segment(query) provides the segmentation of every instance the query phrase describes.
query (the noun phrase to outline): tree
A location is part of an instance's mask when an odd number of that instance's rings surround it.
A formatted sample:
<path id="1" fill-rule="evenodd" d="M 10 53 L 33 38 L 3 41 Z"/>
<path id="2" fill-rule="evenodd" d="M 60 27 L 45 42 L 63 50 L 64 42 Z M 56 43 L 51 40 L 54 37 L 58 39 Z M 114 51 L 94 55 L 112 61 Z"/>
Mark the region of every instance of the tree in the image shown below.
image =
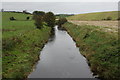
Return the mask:
<path id="1" fill-rule="evenodd" d="M 9 18 L 11 21 L 16 20 L 14 17 L 11 17 Z"/>
<path id="2" fill-rule="evenodd" d="M 23 13 L 27 13 L 27 10 L 23 10 Z"/>
<path id="3" fill-rule="evenodd" d="M 35 24 L 38 29 L 41 29 L 43 26 L 43 22 L 44 22 L 43 18 L 45 14 L 45 12 L 41 11 L 34 11 L 33 14 L 33 19 L 35 20 Z"/>
<path id="4" fill-rule="evenodd" d="M 23 13 L 28 14 L 32 14 L 28 12 L 27 11 L 27 10 L 23 10 Z"/>
<path id="5" fill-rule="evenodd" d="M 49 13 L 46 13 L 44 17 L 44 21 L 46 22 L 49 27 L 54 27 L 55 25 L 55 15 L 51 12 L 47 12 Z"/>
<path id="6" fill-rule="evenodd" d="M 30 18 L 29 15 L 26 19 L 27 20 L 31 19 Z"/>
<path id="7" fill-rule="evenodd" d="M 41 11 L 34 11 L 33 14 L 33 19 L 37 18 L 35 17 L 37 16 L 41 16 L 41 18 L 43 18 L 45 14 L 45 12 Z"/>
<path id="8" fill-rule="evenodd" d="M 45 12 L 41 11 L 35 11 L 34 10 L 33 15 L 39 15 L 44 16 L 45 14 Z"/>
<path id="9" fill-rule="evenodd" d="M 60 28 L 61 26 L 62 25 L 67 22 L 67 19 L 65 18 L 60 18 L 57 23 Z"/>

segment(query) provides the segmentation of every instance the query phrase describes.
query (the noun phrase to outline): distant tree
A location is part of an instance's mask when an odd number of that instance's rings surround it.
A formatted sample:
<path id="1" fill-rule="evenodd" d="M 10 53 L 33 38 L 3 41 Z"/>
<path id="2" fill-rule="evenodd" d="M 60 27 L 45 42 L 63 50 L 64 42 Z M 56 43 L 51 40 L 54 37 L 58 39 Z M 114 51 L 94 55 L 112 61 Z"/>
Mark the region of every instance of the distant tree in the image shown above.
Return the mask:
<path id="1" fill-rule="evenodd" d="M 8 18 L 11 20 L 17 20 L 13 17 Z"/>
<path id="2" fill-rule="evenodd" d="M 55 17 L 54 13 L 50 12 L 49 12 L 47 13 L 46 13 L 44 17 L 44 21 L 46 22 L 49 27 L 54 27 L 55 25 Z"/>
<path id="3" fill-rule="evenodd" d="M 67 19 L 65 18 L 60 18 L 57 23 L 60 28 L 61 26 L 62 25 L 67 22 Z"/>
<path id="4" fill-rule="evenodd" d="M 41 15 L 41 16 L 45 15 L 45 12 L 41 11 L 35 11 L 34 10 L 33 15 Z"/>
<path id="5" fill-rule="evenodd" d="M 23 10 L 23 13 L 27 13 L 27 10 Z"/>
<path id="6" fill-rule="evenodd" d="M 44 22 L 43 18 L 45 14 L 45 12 L 41 11 L 34 11 L 33 14 L 33 19 L 35 20 L 35 24 L 38 29 L 41 29 L 43 26 L 43 22 Z"/>
<path id="7" fill-rule="evenodd" d="M 4 9 L 1 9 L 1 12 L 4 12 Z"/>
<path id="8" fill-rule="evenodd" d="M 35 22 L 36 28 L 41 29 L 43 27 L 43 23 L 41 19 L 41 17 L 37 16 L 37 19 L 36 17 Z"/>
<path id="9" fill-rule="evenodd" d="M 30 18 L 31 17 L 27 17 L 26 20 L 29 20 Z"/>
<path id="10" fill-rule="evenodd" d="M 37 16 L 41 16 L 42 20 L 45 14 L 45 12 L 41 11 L 34 11 L 33 14 L 33 19 L 36 19 Z"/>
<path id="11" fill-rule="evenodd" d="M 27 11 L 27 10 L 23 10 L 23 13 L 28 14 L 32 14 L 28 12 Z"/>

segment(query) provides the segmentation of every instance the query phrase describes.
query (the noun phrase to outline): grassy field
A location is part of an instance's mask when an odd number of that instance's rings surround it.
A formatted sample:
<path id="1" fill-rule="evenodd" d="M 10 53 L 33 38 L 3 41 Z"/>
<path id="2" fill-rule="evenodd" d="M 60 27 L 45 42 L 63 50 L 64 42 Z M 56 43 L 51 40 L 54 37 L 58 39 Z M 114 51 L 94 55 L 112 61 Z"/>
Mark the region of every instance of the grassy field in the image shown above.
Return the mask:
<path id="1" fill-rule="evenodd" d="M 117 20 L 118 18 L 118 11 L 113 11 L 109 12 L 102 12 L 90 13 L 84 14 L 80 14 L 66 18 L 69 20 L 75 20 L 88 21 L 100 21 L 104 19 L 108 19 L 106 18 L 111 17 L 111 20 Z"/>
<path id="2" fill-rule="evenodd" d="M 20 13 L 4 12 L 2 14 L 2 41 L 3 39 L 2 45 L 3 49 L 2 50 L 3 62 L 2 60 L 3 69 L 2 74 L 3 78 L 26 78 L 28 74 L 32 71 L 33 66 L 39 58 L 39 53 L 43 46 L 48 40 L 49 37 L 51 33 L 51 28 L 47 26 L 45 26 L 40 30 L 35 27 L 34 22 L 32 19 L 32 15 Z M 13 16 L 17 19 L 14 21 L 10 21 L 9 18 Z M 30 16 L 30 20 L 26 20 L 26 16 L 27 17 Z"/>
<path id="3" fill-rule="evenodd" d="M 81 53 L 87 58 L 90 65 L 91 69 L 94 73 L 94 74 L 98 74 L 100 78 L 107 80 L 119 80 L 119 75 L 120 71 L 117 69 L 119 68 L 118 63 L 119 48 L 120 48 L 118 44 L 118 33 L 110 33 L 102 31 L 101 32 L 101 28 L 98 26 L 82 25 L 83 26 L 73 24 L 68 22 L 69 23 L 65 23 L 63 26 L 73 38 L 76 42 L 76 44 L 79 48 Z"/>

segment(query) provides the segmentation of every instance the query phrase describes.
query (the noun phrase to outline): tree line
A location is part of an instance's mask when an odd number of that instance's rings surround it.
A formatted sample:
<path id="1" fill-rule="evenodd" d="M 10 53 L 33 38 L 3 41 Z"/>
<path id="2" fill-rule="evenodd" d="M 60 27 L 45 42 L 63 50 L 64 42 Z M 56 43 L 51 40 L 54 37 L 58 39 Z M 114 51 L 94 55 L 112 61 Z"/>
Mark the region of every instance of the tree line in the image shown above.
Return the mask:
<path id="1" fill-rule="evenodd" d="M 35 24 L 38 29 L 42 29 L 44 26 L 45 25 L 49 26 L 50 27 L 54 27 L 55 25 L 55 16 L 53 12 L 48 12 L 46 13 L 42 11 L 34 11 L 33 14 L 33 19 L 35 20 Z"/>
<path id="2" fill-rule="evenodd" d="M 56 21 L 56 14 L 55 16 L 53 12 L 49 12 L 45 13 L 44 11 L 35 11 L 31 14 L 33 15 L 32 19 L 36 22 L 34 23 L 36 27 L 36 28 L 41 29 L 45 26 L 48 26 L 52 28 L 56 25 L 58 25 L 60 28 L 66 21 L 67 23 L 67 19 L 64 17 L 59 17 L 58 21 L 57 19 Z M 17 19 L 16 18 L 12 16 L 13 17 L 8 18 L 12 21 Z M 29 20 L 31 18 L 28 16 L 27 15 L 26 20 Z M 25 11 L 21 12 L 26 14 L 28 12 Z"/>

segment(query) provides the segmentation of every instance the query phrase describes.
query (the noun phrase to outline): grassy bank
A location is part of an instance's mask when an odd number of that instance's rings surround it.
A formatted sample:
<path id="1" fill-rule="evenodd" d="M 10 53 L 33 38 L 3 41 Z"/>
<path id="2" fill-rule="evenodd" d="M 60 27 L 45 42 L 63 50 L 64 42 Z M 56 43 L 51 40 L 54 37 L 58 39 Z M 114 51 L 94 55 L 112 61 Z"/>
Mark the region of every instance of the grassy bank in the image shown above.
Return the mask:
<path id="1" fill-rule="evenodd" d="M 80 26 L 70 23 L 65 23 L 63 26 L 73 38 L 76 42 L 76 44 L 79 48 L 81 53 L 82 54 L 87 58 L 90 64 L 91 69 L 94 73 L 99 75 L 100 78 L 107 80 L 117 80 L 119 79 L 119 75 L 120 71 L 118 69 L 118 55 L 119 51 L 118 53 L 119 48 L 118 43 L 118 37 L 117 33 L 110 33 L 102 31 L 101 30 L 99 26 L 92 26 L 86 25 Z"/>
<path id="2" fill-rule="evenodd" d="M 51 28 L 47 26 L 43 26 L 45 27 L 40 30 L 35 28 L 37 27 L 34 26 L 34 21 L 32 19 L 32 15 L 20 13 L 4 12 L 3 11 L 2 18 L 2 34 L 3 32 L 2 37 L 3 42 L 2 45 L 3 48 L 2 53 L 3 57 L 2 59 L 3 69 L 2 74 L 3 78 L 26 78 L 28 74 L 32 71 L 33 66 L 39 58 L 39 53 L 42 48 L 47 41 L 51 33 Z M 9 17 L 13 17 L 12 16 L 16 18 L 16 20 L 15 21 L 11 21 L 10 22 Z M 30 16 L 30 20 L 26 20 L 26 17 Z"/>
<path id="3" fill-rule="evenodd" d="M 118 11 L 111 11 L 109 12 L 98 12 L 92 13 L 80 14 L 73 16 L 68 17 L 67 19 L 70 20 L 75 20 L 88 21 L 99 21 L 107 19 L 108 17 L 112 20 L 117 20 L 118 18 Z"/>

